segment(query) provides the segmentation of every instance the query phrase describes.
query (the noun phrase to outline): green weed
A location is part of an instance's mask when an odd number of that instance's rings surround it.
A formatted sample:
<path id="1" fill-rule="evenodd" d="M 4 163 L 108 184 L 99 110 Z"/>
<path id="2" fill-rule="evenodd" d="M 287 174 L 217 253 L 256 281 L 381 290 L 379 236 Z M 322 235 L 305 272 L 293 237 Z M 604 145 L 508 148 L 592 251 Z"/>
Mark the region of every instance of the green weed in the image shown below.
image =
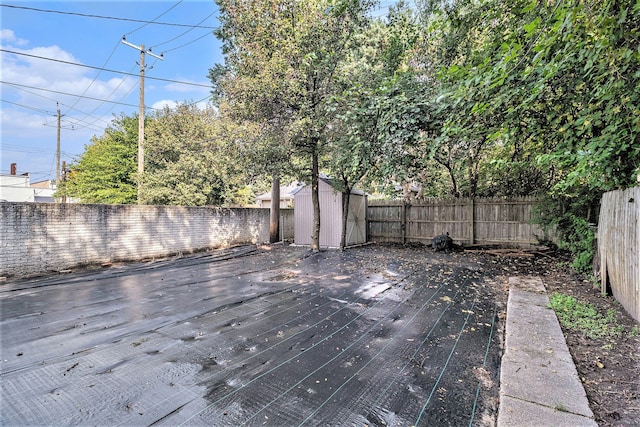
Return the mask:
<path id="1" fill-rule="evenodd" d="M 566 328 L 581 332 L 588 337 L 594 339 L 606 338 L 611 339 L 620 337 L 624 331 L 624 326 L 618 324 L 615 311 L 611 309 L 604 315 L 598 312 L 596 308 L 591 304 L 577 301 L 573 296 L 566 295 L 555 292 L 550 297 L 550 306 L 555 312 L 561 324 Z"/>

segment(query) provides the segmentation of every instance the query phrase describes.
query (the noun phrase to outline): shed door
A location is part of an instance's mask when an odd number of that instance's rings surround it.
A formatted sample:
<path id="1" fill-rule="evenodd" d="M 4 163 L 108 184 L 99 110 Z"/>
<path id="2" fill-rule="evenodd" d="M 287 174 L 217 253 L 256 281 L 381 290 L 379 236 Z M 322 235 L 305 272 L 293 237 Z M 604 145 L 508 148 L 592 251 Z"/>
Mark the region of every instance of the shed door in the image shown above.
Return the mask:
<path id="1" fill-rule="evenodd" d="M 347 223 L 346 244 L 350 245 L 366 243 L 366 197 L 362 196 L 351 195 L 349 205 L 349 209 Z"/>

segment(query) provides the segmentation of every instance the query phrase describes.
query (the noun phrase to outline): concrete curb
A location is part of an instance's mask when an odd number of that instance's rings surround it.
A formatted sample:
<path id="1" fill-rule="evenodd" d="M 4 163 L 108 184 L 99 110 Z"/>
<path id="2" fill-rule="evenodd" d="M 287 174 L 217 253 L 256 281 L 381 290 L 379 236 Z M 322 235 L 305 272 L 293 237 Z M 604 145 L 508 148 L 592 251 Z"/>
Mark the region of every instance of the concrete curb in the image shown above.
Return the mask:
<path id="1" fill-rule="evenodd" d="M 505 351 L 502 359 L 500 381 L 500 403 L 497 427 L 522 426 L 596 426 L 585 392 L 568 349 L 558 321 L 553 310 L 548 308 L 549 300 L 541 279 L 537 277 L 510 277 L 505 339 Z"/>

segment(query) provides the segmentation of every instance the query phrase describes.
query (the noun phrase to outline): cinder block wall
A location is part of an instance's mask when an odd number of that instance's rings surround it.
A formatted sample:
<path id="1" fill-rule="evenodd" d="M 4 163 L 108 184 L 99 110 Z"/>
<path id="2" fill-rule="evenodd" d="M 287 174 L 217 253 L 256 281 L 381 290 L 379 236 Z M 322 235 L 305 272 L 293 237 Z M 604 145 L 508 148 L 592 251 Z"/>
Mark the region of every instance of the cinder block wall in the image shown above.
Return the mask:
<path id="1" fill-rule="evenodd" d="M 0 276 L 23 276 L 35 273 L 66 269 L 78 265 L 149 258 L 245 243 L 265 242 L 269 240 L 269 209 L 234 208 L 118 205 L 50 204 L 37 203 L 0 203 Z"/>

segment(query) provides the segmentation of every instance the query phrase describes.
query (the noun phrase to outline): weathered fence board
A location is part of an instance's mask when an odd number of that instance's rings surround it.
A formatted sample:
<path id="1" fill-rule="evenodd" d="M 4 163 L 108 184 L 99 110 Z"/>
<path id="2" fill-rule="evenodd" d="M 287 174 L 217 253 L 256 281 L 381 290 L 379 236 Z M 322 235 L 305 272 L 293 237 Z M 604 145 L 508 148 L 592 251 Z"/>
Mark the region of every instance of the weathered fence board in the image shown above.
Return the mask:
<path id="1" fill-rule="evenodd" d="M 640 187 L 635 187 L 622 191 L 616 191 L 608 192 L 603 195 L 599 217 L 598 232 L 598 248 L 600 255 L 600 268 L 603 292 L 606 290 L 607 278 L 614 296 L 631 316 L 640 322 L 640 234 L 639 230 L 640 210 L 638 206 L 640 202 Z"/>
<path id="2" fill-rule="evenodd" d="M 414 242 L 429 243 L 433 237 L 448 232 L 456 242 L 467 244 L 498 244 L 512 246 L 525 246 L 538 244 L 540 239 L 549 239 L 540 226 L 532 223 L 534 207 L 538 201 L 538 198 L 527 197 L 510 199 L 496 198 L 458 199 L 432 199 L 417 203 L 408 204 L 401 201 L 370 201 L 368 211 L 370 241 L 408 243 Z"/>

